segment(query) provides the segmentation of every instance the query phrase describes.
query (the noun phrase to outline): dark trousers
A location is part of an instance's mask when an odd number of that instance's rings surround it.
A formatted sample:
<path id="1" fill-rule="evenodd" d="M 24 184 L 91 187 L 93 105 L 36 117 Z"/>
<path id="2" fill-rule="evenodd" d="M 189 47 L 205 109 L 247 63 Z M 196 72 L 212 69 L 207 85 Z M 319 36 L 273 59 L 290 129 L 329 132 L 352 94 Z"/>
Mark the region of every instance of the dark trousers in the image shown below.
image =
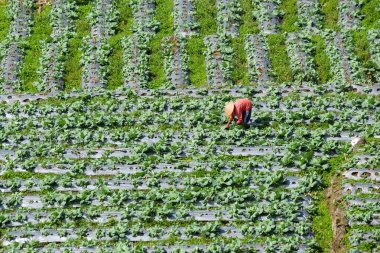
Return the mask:
<path id="1" fill-rule="evenodd" d="M 248 112 L 243 112 L 243 122 L 247 124 L 248 124 L 251 118 L 251 114 L 252 110 L 251 108 Z"/>

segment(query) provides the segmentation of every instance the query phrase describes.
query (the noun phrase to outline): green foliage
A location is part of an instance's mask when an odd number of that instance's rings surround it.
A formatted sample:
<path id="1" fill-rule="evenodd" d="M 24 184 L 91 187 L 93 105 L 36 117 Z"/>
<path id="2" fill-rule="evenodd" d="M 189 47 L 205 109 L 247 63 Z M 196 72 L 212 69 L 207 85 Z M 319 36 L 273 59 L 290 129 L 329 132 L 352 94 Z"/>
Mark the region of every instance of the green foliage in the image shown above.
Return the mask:
<path id="1" fill-rule="evenodd" d="M 252 14 L 253 11 L 252 0 L 241 0 L 242 16 L 240 28 L 240 37 L 241 37 L 247 34 L 254 34 L 259 33 L 258 23 L 254 18 Z"/>
<path id="2" fill-rule="evenodd" d="M 216 9 L 215 0 L 208 0 L 204 1 L 199 0 L 195 0 L 194 4 L 196 11 L 197 9 L 195 17 L 196 21 L 200 25 L 199 34 L 200 35 L 189 38 L 188 43 L 188 52 L 190 57 L 189 61 L 190 79 L 190 84 L 198 87 L 206 85 L 206 80 L 207 76 L 206 71 L 205 54 L 206 48 L 203 41 L 204 36 L 207 35 L 215 34 L 217 31 L 216 15 L 217 11 Z"/>
<path id="3" fill-rule="evenodd" d="M 6 37 L 9 29 L 9 21 L 6 14 L 6 6 L 7 6 L 5 2 L 0 1 L 0 42 Z"/>
<path id="4" fill-rule="evenodd" d="M 149 43 L 149 45 L 151 52 L 151 56 L 149 64 L 150 71 L 151 77 L 150 88 L 157 88 L 163 85 L 165 81 L 165 75 L 163 67 L 163 56 L 162 47 L 161 43 L 164 38 L 173 34 L 173 18 L 172 14 L 173 6 L 173 2 L 164 0 L 156 0 L 156 19 L 160 24 L 158 33 L 153 37 Z"/>
<path id="5" fill-rule="evenodd" d="M 280 83 L 287 82 L 291 82 L 293 78 L 292 72 L 290 68 L 290 60 L 286 52 L 285 37 L 283 34 L 269 34 L 268 37 L 269 51 L 269 55 L 271 62 L 273 71 L 277 77 L 277 82 Z"/>
<path id="6" fill-rule="evenodd" d="M 325 52 L 326 46 L 324 42 L 322 37 L 318 35 L 314 35 L 313 37 L 312 35 L 312 43 L 314 44 L 315 48 L 315 55 L 314 57 L 316 66 L 316 70 L 318 74 L 321 83 L 326 83 L 331 79 L 330 64 L 329 58 Z"/>
<path id="7" fill-rule="evenodd" d="M 338 30 L 339 30 L 338 23 L 338 15 L 339 17 L 338 10 L 338 5 L 339 1 L 337 0 L 321 0 L 321 2 L 322 10 L 324 14 L 324 18 L 325 28 L 329 29 Z"/>
<path id="8" fill-rule="evenodd" d="M 110 63 L 109 66 L 109 72 L 110 74 L 108 80 L 108 88 L 113 89 L 123 86 L 124 83 L 123 78 L 123 73 L 122 69 L 123 63 L 123 50 L 121 41 L 123 37 L 132 33 L 132 28 L 131 30 L 133 20 L 132 13 L 131 9 L 128 4 L 121 0 L 117 1 L 117 8 L 120 13 L 120 19 L 116 31 L 115 35 L 111 36 L 109 40 L 110 45 L 112 49 L 112 52 L 109 58 Z"/>
<path id="9" fill-rule="evenodd" d="M 188 43 L 188 50 L 190 58 L 189 60 L 190 80 L 190 84 L 195 86 L 197 87 L 202 86 L 206 84 L 206 80 L 207 76 L 206 73 L 205 54 L 204 56 L 205 47 L 203 41 L 203 40 L 200 36 L 196 36 L 196 37 L 189 38 Z"/>
<path id="10" fill-rule="evenodd" d="M 366 79 L 372 80 L 370 81 L 374 83 L 376 82 L 376 71 L 379 71 L 379 69 L 374 62 L 371 61 L 371 56 L 369 50 L 369 43 L 367 37 L 367 32 L 366 30 L 363 30 L 359 31 L 353 31 L 352 33 L 353 45 L 355 53 L 355 55 L 357 55 L 359 62 L 363 67 L 365 69 L 365 73 Z"/>
<path id="11" fill-rule="evenodd" d="M 216 19 L 217 13 L 216 4 L 216 0 L 195 0 L 196 18 L 196 19 L 200 26 L 200 30 L 199 33 L 202 38 L 204 37 L 202 36 L 216 34 L 217 30 L 217 24 Z"/>
<path id="12" fill-rule="evenodd" d="M 247 56 L 245 51 L 244 48 L 244 38 L 241 34 L 238 38 L 234 39 L 232 39 L 232 47 L 234 51 L 234 56 L 232 61 L 233 67 L 232 80 L 237 84 L 250 85 L 247 68 L 248 68 L 247 60 Z"/>
<path id="13" fill-rule="evenodd" d="M 293 32 L 297 30 L 296 21 L 297 23 L 297 15 L 298 17 L 297 10 L 297 0 L 283 0 L 280 6 L 280 11 L 281 9 L 284 13 L 284 14 L 281 25 L 281 31 L 284 32 Z"/>
<path id="14" fill-rule="evenodd" d="M 316 197 L 317 197 L 316 202 L 317 202 L 316 209 L 312 223 L 314 234 L 315 239 L 320 247 L 321 251 L 322 252 L 326 253 L 330 252 L 332 241 L 333 236 L 332 231 L 332 224 L 328 208 L 324 194 L 324 192 L 319 192 Z"/>
<path id="15" fill-rule="evenodd" d="M 78 11 L 78 18 L 76 21 L 76 34 L 73 38 L 69 40 L 69 46 L 68 59 L 65 64 L 65 72 L 64 77 L 65 89 L 68 90 L 81 87 L 82 73 L 81 65 L 80 64 L 81 52 L 79 49 L 82 43 L 85 36 L 89 35 L 90 31 L 90 25 L 87 16 L 91 9 L 91 5 L 82 5 L 84 6 L 79 6 Z"/>
<path id="16" fill-rule="evenodd" d="M 27 45 L 25 52 L 25 56 L 24 63 L 22 67 L 20 77 L 22 81 L 22 91 L 36 92 L 36 87 L 32 84 L 38 79 L 37 70 L 40 64 L 39 59 L 40 55 L 45 52 L 41 52 L 41 45 L 40 41 L 46 39 L 50 37 L 51 30 L 50 21 L 49 17 L 50 7 L 46 7 L 40 14 L 36 10 L 34 13 L 34 25 L 32 29 L 31 36 L 27 37 L 26 41 Z"/>
<path id="17" fill-rule="evenodd" d="M 380 27 L 380 4 L 378 0 L 364 0 L 363 3 L 361 10 L 361 14 L 364 15 L 364 19 L 362 21 L 362 25 L 367 29 L 373 28 L 375 29 L 379 29 Z"/>

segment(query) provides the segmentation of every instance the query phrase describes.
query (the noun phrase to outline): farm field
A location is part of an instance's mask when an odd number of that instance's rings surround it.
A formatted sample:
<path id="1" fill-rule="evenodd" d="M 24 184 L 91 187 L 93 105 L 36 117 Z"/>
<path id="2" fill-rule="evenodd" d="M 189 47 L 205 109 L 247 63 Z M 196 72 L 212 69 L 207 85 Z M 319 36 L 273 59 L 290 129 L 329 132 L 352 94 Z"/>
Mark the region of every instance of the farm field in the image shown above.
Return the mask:
<path id="1" fill-rule="evenodd" d="M 86 253 L 91 252 L 213 253 L 258 252 L 380 252 L 380 0 L 55 0 L 50 0 L 40 8 L 36 0 L 0 0 L 0 252 Z M 234 124 L 228 131 L 224 127 L 227 121 L 222 110 L 226 103 L 242 97 L 249 98 L 253 103 L 252 120 L 248 130 Z"/>

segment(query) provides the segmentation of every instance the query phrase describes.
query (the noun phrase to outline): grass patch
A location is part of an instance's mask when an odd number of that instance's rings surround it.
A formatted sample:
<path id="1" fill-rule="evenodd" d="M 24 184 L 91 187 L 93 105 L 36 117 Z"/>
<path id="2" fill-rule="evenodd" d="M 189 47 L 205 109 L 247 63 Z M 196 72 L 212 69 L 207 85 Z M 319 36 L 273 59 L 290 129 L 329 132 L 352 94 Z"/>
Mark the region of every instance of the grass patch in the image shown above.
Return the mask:
<path id="1" fill-rule="evenodd" d="M 50 7 L 48 6 L 39 14 L 36 10 L 33 14 L 34 20 L 34 25 L 31 32 L 31 36 L 27 37 L 26 40 L 27 46 L 25 51 L 25 55 L 24 62 L 21 68 L 21 72 L 20 77 L 22 85 L 21 90 L 27 92 L 37 92 L 37 90 L 33 83 L 38 80 L 37 70 L 40 65 L 39 59 L 42 54 L 40 40 L 47 40 L 50 38 L 51 30 L 49 14 L 50 12 Z"/>
<path id="2" fill-rule="evenodd" d="M 217 15 L 216 2 L 215 0 L 195 0 L 196 17 L 196 21 L 197 21 L 200 27 L 199 29 L 199 33 L 201 37 L 208 35 L 216 34 L 217 32 L 217 24 L 216 19 Z"/>
<path id="3" fill-rule="evenodd" d="M 366 35 L 366 31 L 364 30 L 360 30 L 362 31 L 354 31 L 350 34 L 352 34 L 353 43 L 354 47 L 354 51 L 358 58 L 360 64 L 365 70 L 365 77 L 366 79 L 371 81 L 371 83 L 375 83 L 376 82 L 376 78 L 375 77 L 376 71 L 380 71 L 380 70 L 375 63 L 371 61 L 371 56 L 369 50 L 369 43 Z"/>
<path id="4" fill-rule="evenodd" d="M 123 86 L 124 82 L 123 71 L 123 50 L 121 42 L 124 36 L 132 34 L 132 30 L 130 29 L 132 25 L 133 20 L 132 11 L 128 4 L 123 1 L 119 0 L 116 5 L 120 13 L 120 17 L 118 25 L 116 29 L 116 34 L 109 39 L 109 42 L 111 46 L 112 50 L 111 54 L 109 58 L 110 63 L 108 67 L 109 69 L 108 88 L 113 89 Z"/>
<path id="5" fill-rule="evenodd" d="M 76 21 L 76 34 L 73 38 L 69 40 L 68 47 L 68 53 L 67 60 L 65 63 L 65 71 L 64 76 L 65 90 L 68 91 L 77 88 L 81 87 L 82 68 L 79 61 L 81 57 L 82 53 L 79 49 L 82 43 L 84 37 L 90 34 L 90 25 L 87 19 L 88 14 L 93 6 L 89 5 L 83 5 L 78 7 L 78 18 Z"/>
<path id="6" fill-rule="evenodd" d="M 6 9 L 7 5 L 5 1 L 0 1 L 0 42 L 4 39 L 5 39 L 8 33 L 10 22 L 8 18 L 7 17 Z"/>
<path id="7" fill-rule="evenodd" d="M 250 0 L 242 0 L 240 1 L 242 10 L 241 19 L 240 32 L 240 36 L 243 36 L 247 34 L 255 34 L 259 33 L 258 23 L 254 18 L 252 14 L 253 10 L 252 1 Z"/>
<path id="8" fill-rule="evenodd" d="M 325 28 L 336 30 L 339 30 L 338 21 L 338 15 L 339 17 L 338 10 L 338 0 L 321 0 L 322 11 L 324 14 L 324 20 Z"/>
<path id="9" fill-rule="evenodd" d="M 269 51 L 269 55 L 271 62 L 272 67 L 275 74 L 277 78 L 277 82 L 280 83 L 287 82 L 291 82 L 293 78 L 293 74 L 290 68 L 290 60 L 287 54 L 286 50 L 285 39 L 284 35 L 280 34 L 269 34 L 268 37 Z"/>
<path id="10" fill-rule="evenodd" d="M 164 58 L 163 58 L 161 42 L 162 42 L 162 39 L 173 34 L 173 19 L 172 15 L 173 7 L 173 2 L 164 0 L 156 0 L 156 20 L 160 22 L 160 27 L 158 32 L 152 39 L 149 44 L 152 54 L 149 63 L 149 68 L 151 77 L 150 88 L 157 88 L 163 85 L 166 80 L 163 65 Z"/>
<path id="11" fill-rule="evenodd" d="M 298 19 L 297 6 L 297 0 L 283 0 L 280 6 L 280 10 L 284 11 L 284 14 L 281 25 L 281 31 L 284 32 L 293 32 L 297 30 L 297 26 L 296 23 Z"/>
<path id="12" fill-rule="evenodd" d="M 323 191 L 317 193 L 316 199 L 317 197 L 316 204 L 316 211 L 313 216 L 312 224 L 314 235 L 314 237 L 322 251 L 326 253 L 330 252 L 332 241 L 333 236 L 332 229 L 332 223 L 329 212 L 328 208 Z"/>
<path id="13" fill-rule="evenodd" d="M 202 37 L 197 36 L 199 37 L 193 37 L 188 40 L 189 65 L 189 72 L 190 82 L 192 86 L 200 87 L 201 86 L 206 85 L 207 76 L 206 69 L 205 57 L 204 52 L 205 48 Z"/>
<path id="14" fill-rule="evenodd" d="M 240 36 L 239 38 L 233 39 L 231 40 L 232 44 L 232 47 L 234 51 L 234 56 L 232 60 L 233 69 L 232 76 L 234 83 L 238 84 L 242 84 L 249 85 L 250 83 L 247 68 L 248 70 L 247 62 L 247 58 L 246 53 L 244 49 L 244 36 Z"/>
<path id="15" fill-rule="evenodd" d="M 332 77 L 330 70 L 330 61 L 325 51 L 326 47 L 325 43 L 322 37 L 318 35 L 314 35 L 313 37 L 312 35 L 312 42 L 315 47 L 315 53 L 314 57 L 316 68 L 317 73 L 319 77 L 320 82 L 323 83 L 327 83 Z"/>
<path id="16" fill-rule="evenodd" d="M 215 0 L 195 0 L 196 17 L 196 21 L 199 25 L 199 35 L 194 37 L 190 38 L 188 42 L 189 65 L 190 75 L 190 82 L 192 86 L 200 87 L 206 85 L 207 78 L 205 57 L 204 53 L 206 49 L 203 40 L 204 36 L 216 34 L 217 28 L 216 17 L 217 13 Z"/>
<path id="17" fill-rule="evenodd" d="M 364 15 L 364 19 L 362 20 L 362 24 L 365 28 L 370 29 L 380 29 L 380 8 L 379 1 L 377 0 L 364 0 L 363 3 L 361 10 L 361 14 Z"/>

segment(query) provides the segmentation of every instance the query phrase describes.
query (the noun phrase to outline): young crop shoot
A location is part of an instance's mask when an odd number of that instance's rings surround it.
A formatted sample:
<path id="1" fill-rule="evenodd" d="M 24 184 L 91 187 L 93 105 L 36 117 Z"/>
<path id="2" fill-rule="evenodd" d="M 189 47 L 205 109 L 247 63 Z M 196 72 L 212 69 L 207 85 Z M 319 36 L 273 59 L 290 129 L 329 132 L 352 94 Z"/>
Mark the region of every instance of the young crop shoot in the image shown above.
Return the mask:
<path id="1" fill-rule="evenodd" d="M 219 36 L 213 36 L 204 37 L 204 43 L 206 47 L 206 61 L 207 79 L 207 83 L 212 86 L 221 86 L 232 83 L 231 77 L 232 71 L 232 65 L 231 65 L 233 54 L 233 50 L 227 37 L 223 35 Z"/>
<path id="2" fill-rule="evenodd" d="M 170 36 L 172 37 L 165 38 L 162 43 L 163 48 L 164 60 L 164 65 L 165 75 L 168 82 L 169 87 L 183 88 L 189 85 L 189 71 L 188 66 L 189 56 L 187 53 L 187 40 L 182 37 Z"/>
<path id="3" fill-rule="evenodd" d="M 327 31 L 324 35 L 326 42 L 326 53 L 330 59 L 331 67 L 331 71 L 333 75 L 332 82 L 338 84 L 363 84 L 368 82 L 364 77 L 364 69 L 359 63 L 354 53 L 352 38 L 348 31 L 343 32 L 339 32 Z"/>
<path id="4" fill-rule="evenodd" d="M 0 89 L 4 92 L 20 91 L 21 83 L 19 78 L 20 66 L 23 62 L 25 42 L 25 38 L 30 35 L 32 25 L 33 25 L 32 17 L 33 7 L 33 0 L 9 0 L 7 7 L 7 15 L 10 22 L 10 29 L 6 39 L 0 47 L 1 50 L 0 55 Z"/>
<path id="5" fill-rule="evenodd" d="M 345 30 L 350 29 L 357 29 L 360 25 L 360 20 L 362 19 L 362 15 L 360 14 L 361 0 L 339 0 L 338 10 L 339 14 L 338 23 L 341 28 L 341 29 Z"/>
<path id="6" fill-rule="evenodd" d="M 55 0 L 51 2 L 50 18 L 52 29 L 51 42 L 47 43 L 45 40 L 42 44 L 42 55 L 40 58 L 40 66 L 38 70 L 39 78 L 39 82 L 37 82 L 38 91 L 51 92 L 63 89 L 63 79 L 64 63 L 66 59 L 66 55 L 68 50 L 68 40 L 73 36 L 75 27 L 74 26 L 74 19 L 77 16 L 75 3 L 64 0 Z"/>
<path id="7" fill-rule="evenodd" d="M 321 6 L 319 0 L 299 0 L 297 1 L 298 13 L 298 25 L 301 29 L 317 31 L 322 28 L 322 15 Z"/>
<path id="8" fill-rule="evenodd" d="M 379 69 L 380 67 L 380 30 L 369 30 L 367 34 L 368 39 L 369 43 L 369 49 L 371 56 L 371 60 L 376 64 Z M 376 78 L 377 82 L 380 82 L 380 73 L 378 72 L 376 72 Z"/>
<path id="9" fill-rule="evenodd" d="M 290 33 L 286 39 L 287 51 L 288 55 L 290 59 L 291 67 L 294 73 L 294 79 L 298 84 L 306 83 L 310 83 L 317 84 L 318 79 L 313 58 L 313 52 L 314 48 L 311 42 L 311 36 L 307 31 L 302 33 Z"/>
<path id="10" fill-rule="evenodd" d="M 174 19 L 175 34 L 178 36 L 188 36 L 195 35 L 199 26 L 197 22 L 196 21 L 195 14 L 196 14 L 194 6 L 194 0 L 175 0 L 174 3 L 174 9 L 173 13 Z"/>
<path id="11" fill-rule="evenodd" d="M 91 35 L 85 38 L 81 49 L 83 53 L 81 60 L 82 68 L 82 87 L 89 89 L 97 87 L 104 87 L 107 85 L 108 67 L 109 61 L 108 57 L 111 51 L 108 41 L 110 35 L 114 34 L 118 17 L 118 13 L 115 7 L 115 0 L 96 0 L 94 3 L 93 8 L 88 17 L 91 24 Z"/>
<path id="12" fill-rule="evenodd" d="M 245 50 L 247 55 L 248 69 L 249 76 L 251 83 L 257 83 L 261 85 L 270 83 L 272 80 L 272 75 L 271 67 L 268 50 L 269 50 L 265 35 L 261 34 L 256 34 L 252 35 L 247 35 L 245 41 Z"/>
<path id="13" fill-rule="evenodd" d="M 239 29 L 242 9 L 238 0 L 218 0 L 216 1 L 217 7 L 217 11 L 218 11 L 217 15 L 218 27 L 218 33 L 223 33 L 230 36 L 234 37 L 238 36 Z"/>
<path id="14" fill-rule="evenodd" d="M 284 13 L 279 10 L 279 4 L 283 1 L 281 0 L 252 0 L 252 3 L 255 8 L 254 12 L 253 10 L 253 15 L 259 23 L 259 27 L 263 32 L 267 34 L 270 33 L 276 33 L 278 29 L 279 23 L 280 25 L 280 20 L 283 14 Z"/>
<path id="15" fill-rule="evenodd" d="M 143 34 L 138 34 L 127 37 L 122 40 L 123 52 L 123 58 L 124 64 L 123 71 L 125 86 L 128 87 L 132 87 L 147 88 L 149 79 L 149 69 L 148 64 L 149 60 L 148 41 L 148 37 Z"/>
<path id="16" fill-rule="evenodd" d="M 134 33 L 153 33 L 153 34 L 158 30 L 159 26 L 159 22 L 155 20 L 155 0 L 131 0 L 130 5 L 132 9 L 133 15 L 133 26 L 132 28 Z"/>

